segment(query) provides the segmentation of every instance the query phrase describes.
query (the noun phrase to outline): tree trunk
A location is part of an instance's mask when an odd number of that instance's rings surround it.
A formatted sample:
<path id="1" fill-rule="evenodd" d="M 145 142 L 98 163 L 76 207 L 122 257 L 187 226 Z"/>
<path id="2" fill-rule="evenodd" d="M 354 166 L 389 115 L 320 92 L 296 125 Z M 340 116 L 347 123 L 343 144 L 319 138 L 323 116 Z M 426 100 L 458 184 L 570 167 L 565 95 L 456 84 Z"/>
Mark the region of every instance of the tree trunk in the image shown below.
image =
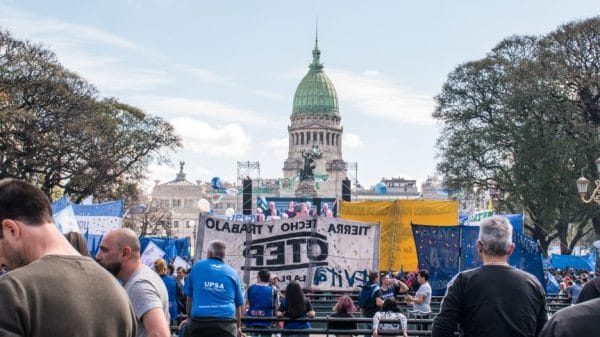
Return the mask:
<path id="1" fill-rule="evenodd" d="M 567 238 L 568 234 L 569 224 L 567 223 L 557 223 L 556 228 L 560 244 L 560 251 L 562 255 L 571 255 L 572 253 L 572 249 L 570 249 Z"/>

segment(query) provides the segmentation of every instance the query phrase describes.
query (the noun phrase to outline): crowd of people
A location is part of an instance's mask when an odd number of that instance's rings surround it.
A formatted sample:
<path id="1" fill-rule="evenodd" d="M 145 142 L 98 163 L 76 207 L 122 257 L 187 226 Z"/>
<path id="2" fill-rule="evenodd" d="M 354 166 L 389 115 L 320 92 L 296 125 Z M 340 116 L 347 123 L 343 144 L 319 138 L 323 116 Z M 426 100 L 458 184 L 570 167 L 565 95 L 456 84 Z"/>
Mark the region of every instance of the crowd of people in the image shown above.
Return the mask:
<path id="1" fill-rule="evenodd" d="M 256 208 L 256 217 L 257 221 L 266 221 L 293 218 L 297 218 L 299 219 L 311 216 L 315 216 L 319 215 L 327 217 L 334 217 L 332 210 L 329 207 L 328 203 L 323 203 L 320 212 L 314 207 L 310 201 L 296 204 L 293 200 L 288 203 L 288 208 L 284 211 L 277 210 L 275 203 L 271 201 L 268 204 L 268 209 L 264 211 L 261 207 Z"/>
<path id="2" fill-rule="evenodd" d="M 277 276 L 266 269 L 258 271 L 255 282 L 245 290 L 237 272 L 225 262 L 226 243 L 219 240 L 210 241 L 206 250 L 206 258 L 198 261 L 188 271 L 181 267 L 175 270 L 163 259 L 156 260 L 152 268 L 142 263 L 139 238 L 131 229 L 117 229 L 105 234 L 95 259 L 88 257 L 87 245 L 80 234 L 61 235 L 52 221 L 52 210 L 47 197 L 36 187 L 26 182 L 14 179 L 2 179 L 0 183 L 0 264 L 6 273 L 0 277 L 0 336 L 150 336 L 171 337 L 171 327 L 178 326 L 178 335 L 186 337 L 204 336 L 233 337 L 243 336 L 242 316 L 250 317 L 244 323 L 246 327 L 267 328 L 274 326 L 297 331 L 293 336 L 308 336 L 304 330 L 312 326 L 307 318 L 315 317 L 314 307 L 298 282 L 288 282 L 282 297 Z M 508 259 L 514 248 L 512 241 L 512 226 L 502 216 L 482 220 L 477 247 L 484 266 L 456 274 L 450 282 L 439 312 L 434 315 L 431 333 L 433 337 L 454 336 L 458 328 L 463 336 L 592 336 L 598 328 L 600 303 L 600 279 L 583 272 L 555 271 L 556 278 L 565 285 L 561 290 L 574 304 L 556 313 L 548 320 L 545 291 L 534 276 L 508 265 Z M 427 269 L 413 273 L 392 275 L 373 271 L 359 293 L 358 309 L 350 296 L 341 296 L 333 307 L 328 324 L 329 329 L 355 330 L 359 327 L 355 321 L 335 319 L 359 317 L 368 317 L 372 321 L 361 328 L 371 331 L 370 336 L 378 336 L 382 331 L 391 330 L 408 337 L 407 316 L 400 311 L 399 300 L 412 306 L 412 317 L 430 317 L 432 292 Z M 259 316 L 274 320 L 259 320 Z"/>

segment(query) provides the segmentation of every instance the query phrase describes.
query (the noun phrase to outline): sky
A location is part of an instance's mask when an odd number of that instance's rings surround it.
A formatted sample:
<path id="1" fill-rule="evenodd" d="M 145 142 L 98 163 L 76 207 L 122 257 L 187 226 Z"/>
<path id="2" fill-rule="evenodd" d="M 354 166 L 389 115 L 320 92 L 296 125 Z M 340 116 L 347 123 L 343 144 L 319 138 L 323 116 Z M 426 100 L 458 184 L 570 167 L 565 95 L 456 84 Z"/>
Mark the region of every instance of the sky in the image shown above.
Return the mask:
<path id="1" fill-rule="evenodd" d="M 436 142 L 441 126 L 430 117 L 435 108 L 434 98 L 440 91 L 449 73 L 460 64 L 482 58 L 504 38 L 514 35 L 543 35 L 570 21 L 599 15 L 600 5 L 597 0 L 410 1 L 294 1 L 78 0 L 0 0 L 0 28 L 10 31 L 15 38 L 41 44 L 54 51 L 62 64 L 96 86 L 101 97 L 113 97 L 169 121 L 183 141 L 183 149 L 169 153 L 172 165 L 151 165 L 148 184 L 155 180 L 166 182 L 174 179 L 181 161 L 185 161 L 186 179 L 207 181 L 217 176 L 226 181 L 237 181 L 237 161 L 259 161 L 261 178 L 280 178 L 288 147 L 288 134 L 294 91 L 311 63 L 317 20 L 319 45 L 324 69 L 336 88 L 344 132 L 342 140 L 344 161 L 358 163 L 357 181 L 368 188 L 385 177 L 402 177 L 420 182 L 436 173 Z"/>

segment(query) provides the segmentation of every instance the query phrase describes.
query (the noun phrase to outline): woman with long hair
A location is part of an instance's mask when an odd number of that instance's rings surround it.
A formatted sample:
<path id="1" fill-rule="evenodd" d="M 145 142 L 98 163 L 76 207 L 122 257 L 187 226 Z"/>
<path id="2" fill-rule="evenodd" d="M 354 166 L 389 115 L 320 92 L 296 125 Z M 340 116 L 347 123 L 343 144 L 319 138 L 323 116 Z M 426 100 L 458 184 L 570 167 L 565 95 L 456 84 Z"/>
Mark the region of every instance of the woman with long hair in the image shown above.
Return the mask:
<path id="1" fill-rule="evenodd" d="M 378 329 L 385 330 L 402 330 L 404 337 L 408 337 L 407 330 L 407 317 L 401 313 L 397 301 L 393 298 L 389 298 L 384 301 L 383 306 L 381 311 L 376 312 L 373 318 L 373 330 L 372 337 L 378 337 Z M 380 320 L 397 320 L 397 323 L 380 323 Z"/>
<path id="2" fill-rule="evenodd" d="M 296 319 L 306 317 L 311 318 L 315 318 L 315 312 L 312 307 L 312 305 L 308 298 L 306 298 L 299 283 L 295 281 L 291 281 L 286 288 L 285 297 L 282 301 L 277 312 L 277 317 L 285 317 L 291 319 L 284 322 L 284 329 L 310 329 L 311 327 L 310 322 L 302 321 L 296 321 Z M 307 334 L 292 334 L 285 336 L 296 337 L 304 337 L 309 335 Z"/>
<path id="3" fill-rule="evenodd" d="M 90 256 L 88 248 L 87 243 L 83 235 L 77 232 L 71 232 L 64 234 L 65 237 L 74 248 L 83 256 Z"/>
<path id="4" fill-rule="evenodd" d="M 331 314 L 327 317 L 332 318 L 353 318 L 356 311 L 356 308 L 351 298 L 347 295 L 342 295 L 338 300 L 336 304 L 333 309 L 334 313 Z M 327 329 L 344 330 L 357 330 L 357 322 L 342 322 L 328 321 Z M 335 336 L 340 337 L 351 337 L 351 334 L 335 334 Z"/>
<path id="5" fill-rule="evenodd" d="M 175 278 L 171 275 L 168 274 L 168 269 L 166 261 L 163 259 L 157 259 L 154 263 L 154 270 L 158 273 L 165 285 L 167 289 L 168 294 L 169 310 L 171 325 L 177 325 L 177 319 L 178 315 L 177 308 L 177 286 Z"/>

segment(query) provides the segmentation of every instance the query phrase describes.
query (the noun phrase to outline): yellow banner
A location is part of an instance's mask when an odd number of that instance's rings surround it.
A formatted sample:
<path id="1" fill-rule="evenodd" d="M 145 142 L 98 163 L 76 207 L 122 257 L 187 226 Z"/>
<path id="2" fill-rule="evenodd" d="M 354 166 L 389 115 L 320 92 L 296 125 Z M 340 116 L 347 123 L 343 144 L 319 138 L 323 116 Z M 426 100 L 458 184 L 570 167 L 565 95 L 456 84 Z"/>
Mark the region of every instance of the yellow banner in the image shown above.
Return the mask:
<path id="1" fill-rule="evenodd" d="M 397 271 L 401 270 L 410 271 L 416 270 L 418 265 L 416 249 L 410 223 L 425 225 L 454 226 L 458 225 L 458 201 L 418 200 L 397 200 L 395 201 L 372 201 L 342 202 L 340 212 L 341 218 L 373 223 L 380 223 L 380 248 L 379 265 L 380 271 Z"/>

